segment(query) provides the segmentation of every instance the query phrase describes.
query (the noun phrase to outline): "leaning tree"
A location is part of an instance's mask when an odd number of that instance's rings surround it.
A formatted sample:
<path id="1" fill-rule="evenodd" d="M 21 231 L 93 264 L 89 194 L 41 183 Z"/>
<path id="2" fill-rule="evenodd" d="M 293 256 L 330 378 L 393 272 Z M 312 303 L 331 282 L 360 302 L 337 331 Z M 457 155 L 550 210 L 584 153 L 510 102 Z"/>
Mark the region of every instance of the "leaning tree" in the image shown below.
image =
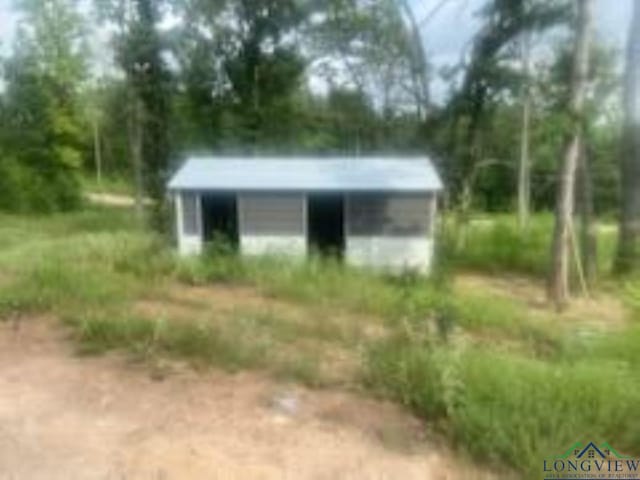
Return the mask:
<path id="1" fill-rule="evenodd" d="M 576 31 L 574 44 L 572 78 L 570 88 L 569 112 L 571 124 L 563 158 L 558 171 L 558 186 L 556 202 L 555 223 L 552 245 L 552 265 L 548 285 L 549 296 L 559 309 L 565 307 L 569 300 L 570 260 L 572 248 L 577 248 L 573 228 L 573 218 L 575 206 L 574 192 L 576 180 L 576 173 L 580 158 L 584 132 L 584 116 L 589 68 L 592 24 L 593 0 L 579 0 L 577 4 Z"/>

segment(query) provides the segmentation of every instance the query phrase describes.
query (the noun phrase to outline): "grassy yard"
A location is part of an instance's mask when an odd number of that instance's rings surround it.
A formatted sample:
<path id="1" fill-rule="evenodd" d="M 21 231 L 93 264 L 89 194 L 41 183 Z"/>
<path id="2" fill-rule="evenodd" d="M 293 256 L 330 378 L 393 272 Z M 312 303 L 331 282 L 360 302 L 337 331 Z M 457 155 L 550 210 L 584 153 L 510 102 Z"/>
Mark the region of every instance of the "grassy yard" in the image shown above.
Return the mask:
<path id="1" fill-rule="evenodd" d="M 516 272 L 540 277 L 544 276 L 550 264 L 550 237 L 554 219 L 551 213 L 534 215 L 526 231 L 519 231 L 516 216 L 506 214 L 478 215 L 466 227 L 459 227 L 452 217 L 445 220 L 442 231 L 450 261 L 456 267 L 488 272 Z M 616 244 L 616 231 L 615 224 L 610 221 L 598 223 L 598 251 L 597 266 L 605 277 L 611 269 L 611 264 Z M 576 224 L 576 235 L 580 235 L 579 224 Z"/>
<path id="2" fill-rule="evenodd" d="M 106 193 L 120 195 L 125 195 L 134 196 L 135 189 L 131 182 L 123 176 L 104 176 L 99 182 L 95 176 L 88 174 L 84 174 L 81 178 L 81 182 L 84 190 L 88 192 L 97 193 Z"/>
<path id="3" fill-rule="evenodd" d="M 201 258 L 179 259 L 163 241 L 137 229 L 128 210 L 94 207 L 78 213 L 40 217 L 0 216 L 0 318 L 18 323 L 32 321 L 42 314 L 55 315 L 65 324 L 83 354 L 118 349 L 159 369 L 167 359 L 187 360 L 198 368 L 213 366 L 234 370 L 252 368 L 313 386 L 358 389 L 401 402 L 432 424 L 456 446 L 487 462 L 503 465 L 535 478 L 543 458 L 562 452 L 577 441 L 608 441 L 627 454 L 640 454 L 640 422 L 634 414 L 640 401 L 640 323 L 640 281 L 614 286 L 594 300 L 579 300 L 573 310 L 559 315 L 543 305 L 540 282 L 516 276 L 505 276 L 505 271 L 539 274 L 545 258 L 549 219 L 537 219 L 530 236 L 520 238 L 506 218 L 468 230 L 467 249 L 455 252 L 446 270 L 429 280 L 411 277 L 391 278 L 316 259 L 298 265 L 274 258 L 248 260 L 214 249 Z M 456 268 L 486 272 L 481 275 L 453 275 Z"/>

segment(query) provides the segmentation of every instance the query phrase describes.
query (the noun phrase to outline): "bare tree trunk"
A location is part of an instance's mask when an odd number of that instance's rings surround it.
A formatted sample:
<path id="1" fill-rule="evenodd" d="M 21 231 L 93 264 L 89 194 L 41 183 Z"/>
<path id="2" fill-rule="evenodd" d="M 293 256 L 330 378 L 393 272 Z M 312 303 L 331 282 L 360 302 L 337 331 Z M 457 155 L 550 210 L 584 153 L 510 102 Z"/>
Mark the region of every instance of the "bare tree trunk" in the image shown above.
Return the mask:
<path id="1" fill-rule="evenodd" d="M 592 178 L 590 151 L 585 140 L 581 150 L 579 170 L 580 202 L 580 208 L 582 228 L 581 235 L 581 257 L 587 284 L 592 287 L 596 281 L 597 273 L 597 226 L 595 222 L 594 213 L 593 185 Z"/>
<path id="2" fill-rule="evenodd" d="M 142 135 L 141 100 L 139 98 L 134 85 L 134 66 L 129 66 L 126 70 L 126 79 L 127 85 L 125 94 L 128 98 L 127 120 L 128 140 L 128 151 L 134 175 L 134 207 L 136 218 L 141 225 L 144 220 L 143 197 L 144 184 L 143 186 Z M 120 35 L 124 37 L 130 27 L 134 15 L 133 10 L 134 6 L 131 0 L 121 0 L 119 6 L 119 17 L 117 23 L 120 31 Z"/>
<path id="3" fill-rule="evenodd" d="M 521 231 L 525 229 L 528 224 L 530 209 L 530 127 L 531 105 L 531 95 L 529 83 L 531 44 L 530 34 L 526 33 L 522 40 L 522 57 L 524 84 L 522 92 L 522 123 L 520 157 L 518 172 L 518 218 Z"/>
<path id="4" fill-rule="evenodd" d="M 615 268 L 618 273 L 627 273 L 633 270 L 640 269 L 640 2 L 634 1 L 633 19 L 630 28 L 627 47 L 627 63 L 625 77 L 625 90 L 624 99 L 625 121 L 621 152 L 621 172 L 622 186 L 621 199 L 622 199 L 618 249 Z"/>
<path id="5" fill-rule="evenodd" d="M 99 127 L 97 119 L 94 119 L 93 124 L 93 133 L 94 153 L 94 157 L 96 173 L 96 179 L 99 189 L 101 189 L 102 179 L 102 160 L 100 140 L 100 136 Z"/>
<path id="6" fill-rule="evenodd" d="M 141 102 L 136 93 L 131 88 L 131 107 L 129 117 L 129 148 L 134 174 L 135 192 L 134 197 L 136 217 L 141 224 L 144 219 L 143 194 L 144 189 L 143 178 L 142 149 L 143 130 L 142 117 L 142 107 Z"/>
<path id="7" fill-rule="evenodd" d="M 411 66 L 413 82 L 416 89 L 417 103 L 417 116 L 422 119 L 427 112 L 430 94 L 429 89 L 427 59 L 423 40 L 420 31 L 420 27 L 416 19 L 412 8 L 408 0 L 401 0 L 400 5 L 405 14 L 409 24 L 411 40 Z"/>
<path id="8" fill-rule="evenodd" d="M 581 144 L 583 133 L 583 118 L 589 62 L 589 52 L 592 24 L 593 0 L 579 0 L 575 42 L 574 49 L 574 59 L 569 110 L 571 115 L 572 128 L 563 159 L 559 169 L 555 224 L 552 247 L 552 266 L 549 278 L 548 289 L 549 297 L 559 309 L 566 307 L 570 296 L 570 273 L 571 233 L 575 201 L 574 197 L 576 169 L 579 161 Z"/>

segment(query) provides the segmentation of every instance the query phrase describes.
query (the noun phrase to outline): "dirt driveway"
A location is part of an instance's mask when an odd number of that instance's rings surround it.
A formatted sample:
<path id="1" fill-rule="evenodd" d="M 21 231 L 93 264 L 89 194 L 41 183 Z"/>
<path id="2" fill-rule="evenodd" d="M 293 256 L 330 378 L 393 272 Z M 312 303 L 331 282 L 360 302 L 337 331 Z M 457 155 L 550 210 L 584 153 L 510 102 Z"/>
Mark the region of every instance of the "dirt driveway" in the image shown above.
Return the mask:
<path id="1" fill-rule="evenodd" d="M 9 324 L 0 322 L 0 480 L 59 480 L 279 479 L 421 479 L 486 479 L 494 477 L 471 467 L 423 439 L 425 433 L 420 423 L 394 406 L 339 392 L 317 392 L 278 383 L 255 374 L 231 374 L 195 371 L 177 366 L 164 379 L 149 374 L 150 370 L 115 356 L 97 358 L 76 356 L 60 329 L 47 319 L 29 319 L 17 331 Z"/>

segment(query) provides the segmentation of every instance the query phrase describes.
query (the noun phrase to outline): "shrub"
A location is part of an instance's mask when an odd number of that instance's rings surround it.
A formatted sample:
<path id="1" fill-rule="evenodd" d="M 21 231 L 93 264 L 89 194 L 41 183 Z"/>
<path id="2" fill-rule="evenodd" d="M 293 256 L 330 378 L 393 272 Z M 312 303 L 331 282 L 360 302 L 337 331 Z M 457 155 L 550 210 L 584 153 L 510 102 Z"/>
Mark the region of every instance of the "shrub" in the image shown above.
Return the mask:
<path id="1" fill-rule="evenodd" d="M 16 160 L 13 156 L 5 156 L 0 164 L 0 210 L 14 212 L 47 213 L 77 209 L 82 203 L 80 184 L 73 169 L 63 168 L 58 172 L 48 168 L 35 169 L 29 166 L 27 159 Z"/>

